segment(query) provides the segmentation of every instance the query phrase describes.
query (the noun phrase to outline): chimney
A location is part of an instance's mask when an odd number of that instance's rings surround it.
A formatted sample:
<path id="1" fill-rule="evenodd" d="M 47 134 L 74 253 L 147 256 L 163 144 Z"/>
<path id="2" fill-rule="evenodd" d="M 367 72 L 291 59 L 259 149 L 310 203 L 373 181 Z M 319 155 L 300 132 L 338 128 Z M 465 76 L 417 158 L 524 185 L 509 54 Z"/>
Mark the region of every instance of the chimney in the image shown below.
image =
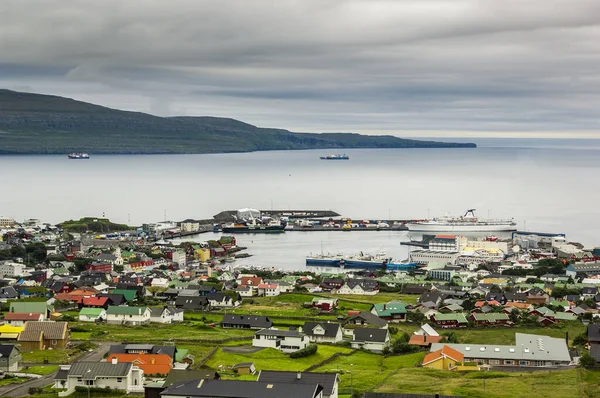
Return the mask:
<path id="1" fill-rule="evenodd" d="M 112 365 L 113 364 L 117 364 L 118 363 L 118 359 L 117 357 L 113 357 L 111 360 Z"/>
<path id="2" fill-rule="evenodd" d="M 301 372 L 297 372 L 297 374 L 296 379 L 299 380 L 301 379 L 302 375 L 302 373 Z"/>

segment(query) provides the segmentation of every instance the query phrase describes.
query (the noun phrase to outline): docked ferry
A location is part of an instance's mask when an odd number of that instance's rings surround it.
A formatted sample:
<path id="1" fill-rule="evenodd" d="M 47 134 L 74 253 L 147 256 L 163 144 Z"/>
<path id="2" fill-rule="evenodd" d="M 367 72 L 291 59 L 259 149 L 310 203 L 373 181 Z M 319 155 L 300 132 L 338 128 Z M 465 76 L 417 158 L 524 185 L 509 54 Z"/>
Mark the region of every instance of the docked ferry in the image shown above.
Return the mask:
<path id="1" fill-rule="evenodd" d="M 517 225 L 514 219 L 480 219 L 475 216 L 474 209 L 470 209 L 463 216 L 455 217 L 445 216 L 428 220 L 410 222 L 405 224 L 409 231 L 426 232 L 508 232 L 517 230 Z"/>
<path id="2" fill-rule="evenodd" d="M 89 154 L 85 153 L 72 153 L 68 155 L 69 160 L 70 159 L 88 159 L 90 158 Z"/>

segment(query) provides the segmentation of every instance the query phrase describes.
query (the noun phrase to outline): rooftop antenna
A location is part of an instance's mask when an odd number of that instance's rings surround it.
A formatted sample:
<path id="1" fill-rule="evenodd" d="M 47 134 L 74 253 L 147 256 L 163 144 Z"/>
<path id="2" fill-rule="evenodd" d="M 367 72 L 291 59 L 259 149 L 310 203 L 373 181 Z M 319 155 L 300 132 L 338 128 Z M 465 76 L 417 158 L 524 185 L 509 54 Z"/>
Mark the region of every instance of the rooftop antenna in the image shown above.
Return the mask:
<path id="1" fill-rule="evenodd" d="M 164 209 L 164 220 L 166 223 L 167 219 L 167 211 L 168 210 Z"/>

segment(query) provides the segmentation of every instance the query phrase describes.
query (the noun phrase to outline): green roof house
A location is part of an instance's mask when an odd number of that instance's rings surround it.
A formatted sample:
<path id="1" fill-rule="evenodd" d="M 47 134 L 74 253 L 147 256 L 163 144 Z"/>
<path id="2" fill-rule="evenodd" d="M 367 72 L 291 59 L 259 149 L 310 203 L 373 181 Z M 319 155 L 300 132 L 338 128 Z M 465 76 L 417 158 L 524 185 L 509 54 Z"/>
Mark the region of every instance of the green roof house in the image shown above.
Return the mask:
<path id="1" fill-rule="evenodd" d="M 52 310 L 44 301 L 37 302 L 27 301 L 18 301 L 16 302 L 11 302 L 10 305 L 9 312 L 20 313 L 38 313 L 42 314 L 42 320 L 47 320 Z"/>
<path id="2" fill-rule="evenodd" d="M 80 310 L 79 317 L 79 321 L 86 322 L 95 322 L 101 320 L 106 320 L 106 310 L 103 308 L 89 308 L 85 307 Z"/>
<path id="3" fill-rule="evenodd" d="M 375 315 L 382 319 L 386 320 L 389 322 L 396 322 L 405 321 L 407 312 L 406 306 L 407 304 L 400 301 L 391 301 L 384 304 L 373 304 L 370 312 Z"/>
<path id="4" fill-rule="evenodd" d="M 122 294 L 127 302 L 131 302 L 135 300 L 136 298 L 137 291 L 136 290 L 122 289 L 114 289 L 109 293 L 114 294 Z"/>

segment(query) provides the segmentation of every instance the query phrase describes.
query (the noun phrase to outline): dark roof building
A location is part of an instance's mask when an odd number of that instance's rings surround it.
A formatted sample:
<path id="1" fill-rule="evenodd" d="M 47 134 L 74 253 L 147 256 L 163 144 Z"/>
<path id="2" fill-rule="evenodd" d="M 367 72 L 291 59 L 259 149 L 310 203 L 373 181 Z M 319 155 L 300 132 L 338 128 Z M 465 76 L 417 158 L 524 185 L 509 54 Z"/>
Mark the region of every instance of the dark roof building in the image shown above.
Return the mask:
<path id="1" fill-rule="evenodd" d="M 269 318 L 265 316 L 251 315 L 239 315 L 225 314 L 221 323 L 222 328 L 231 328 L 254 329 L 261 329 L 270 328 L 273 326 L 273 322 Z"/>
<path id="2" fill-rule="evenodd" d="M 273 371 L 260 371 L 257 381 L 262 382 L 291 384 L 289 385 L 297 384 L 320 385 L 323 389 L 323 396 L 326 397 L 337 396 L 338 392 L 338 384 L 340 380 L 337 373 L 307 372 L 274 371 Z"/>
<path id="3" fill-rule="evenodd" d="M 320 396 L 323 389 L 321 385 L 277 383 L 270 383 L 258 381 L 216 380 L 208 380 L 203 379 L 199 380 L 187 381 L 174 384 L 163 391 L 160 396 L 178 397 L 235 398 L 316 398 Z"/>

